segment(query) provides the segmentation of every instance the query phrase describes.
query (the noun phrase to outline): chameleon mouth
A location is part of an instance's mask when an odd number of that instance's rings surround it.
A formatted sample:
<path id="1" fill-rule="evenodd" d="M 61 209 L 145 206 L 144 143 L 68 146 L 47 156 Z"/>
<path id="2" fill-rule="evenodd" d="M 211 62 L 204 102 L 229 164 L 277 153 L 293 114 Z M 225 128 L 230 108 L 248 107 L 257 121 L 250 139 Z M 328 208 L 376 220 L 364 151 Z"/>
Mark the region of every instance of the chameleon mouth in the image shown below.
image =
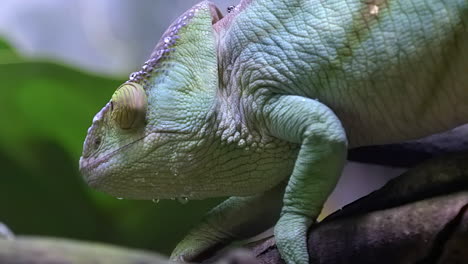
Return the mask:
<path id="1" fill-rule="evenodd" d="M 99 181 L 105 178 L 104 176 L 108 174 L 110 166 L 105 167 L 108 162 L 113 158 L 124 151 L 135 146 L 139 142 L 149 137 L 158 137 L 165 134 L 190 134 L 187 132 L 179 131 L 175 131 L 160 129 L 161 130 L 156 130 L 142 137 L 135 140 L 112 151 L 104 155 L 98 156 L 99 157 L 89 156 L 88 157 L 82 156 L 80 158 L 79 165 L 79 169 L 81 173 L 89 185 L 93 182 Z M 152 151 L 156 150 L 160 145 L 155 147 Z"/>
<path id="2" fill-rule="evenodd" d="M 140 141 L 151 135 L 156 133 L 151 133 L 147 135 L 129 143 L 116 149 L 105 155 L 96 157 L 91 156 L 87 157 L 81 156 L 79 163 L 79 169 L 82 174 L 87 181 L 91 181 L 93 177 L 94 178 L 99 177 L 98 175 L 94 175 L 96 170 L 98 170 L 101 165 L 103 165 L 119 153 L 131 147 Z"/>

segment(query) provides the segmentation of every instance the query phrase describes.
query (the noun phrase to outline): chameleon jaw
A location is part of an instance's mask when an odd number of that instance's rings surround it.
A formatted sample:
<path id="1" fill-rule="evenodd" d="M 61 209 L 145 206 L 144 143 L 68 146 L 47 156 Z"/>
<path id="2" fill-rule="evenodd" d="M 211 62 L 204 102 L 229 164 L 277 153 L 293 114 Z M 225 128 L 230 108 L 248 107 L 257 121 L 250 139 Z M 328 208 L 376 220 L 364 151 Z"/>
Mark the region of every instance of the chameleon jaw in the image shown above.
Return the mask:
<path id="1" fill-rule="evenodd" d="M 83 156 L 80 157 L 79 165 L 79 169 L 84 178 L 89 185 L 96 187 L 96 184 L 92 184 L 94 183 L 102 181 L 109 177 L 109 173 L 112 169 L 104 166 L 119 154 L 128 149 L 134 146 L 139 142 L 149 136 L 156 133 L 151 133 L 131 142 L 108 153 L 104 155 L 96 157 L 92 156 L 87 157 Z"/>
<path id="2" fill-rule="evenodd" d="M 119 167 L 123 164 L 122 159 L 128 159 L 126 152 L 132 151 L 132 149 L 139 149 L 146 139 L 152 142 L 160 142 L 160 143 L 147 150 L 145 155 L 149 155 L 157 150 L 166 144 L 161 140 L 158 139 L 168 135 L 183 134 L 187 134 L 165 129 L 157 129 L 116 149 L 104 154 L 96 156 L 80 156 L 79 169 L 83 177 L 87 184 L 95 189 L 101 190 L 101 189 L 106 188 L 116 180 L 113 178 L 127 178 L 121 175 L 122 167 Z M 140 173 L 135 170 L 134 165 L 129 165 L 127 169 L 133 170 L 130 176 L 134 176 Z M 138 156 L 135 161 L 128 163 L 133 164 L 139 160 Z M 137 151 L 141 154 L 143 152 Z M 118 194 L 120 198 L 122 195 Z"/>

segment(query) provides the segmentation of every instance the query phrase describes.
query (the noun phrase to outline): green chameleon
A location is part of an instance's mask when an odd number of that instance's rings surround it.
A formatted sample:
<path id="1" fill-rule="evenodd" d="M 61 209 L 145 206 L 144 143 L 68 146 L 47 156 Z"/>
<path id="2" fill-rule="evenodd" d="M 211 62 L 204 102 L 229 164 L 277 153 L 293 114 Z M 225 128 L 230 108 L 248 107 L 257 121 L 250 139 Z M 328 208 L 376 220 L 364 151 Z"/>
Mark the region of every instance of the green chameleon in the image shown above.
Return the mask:
<path id="1" fill-rule="evenodd" d="M 89 185 L 112 195 L 132 199 L 200 199 L 219 196 L 232 196 L 211 211 L 200 225 L 191 231 L 173 252 L 172 259 L 189 261 L 196 259 L 209 249 L 256 234 L 273 225 L 278 248 L 288 264 L 308 264 L 306 233 L 320 212 L 324 202 L 336 184 L 346 160 L 348 148 L 399 142 L 447 130 L 468 121 L 468 0 L 243 0 L 225 18 L 211 2 L 202 2 L 186 12 L 170 26 L 141 70 L 131 74 L 128 81 L 118 88 L 109 102 L 95 117 L 86 138 L 79 168 Z"/>

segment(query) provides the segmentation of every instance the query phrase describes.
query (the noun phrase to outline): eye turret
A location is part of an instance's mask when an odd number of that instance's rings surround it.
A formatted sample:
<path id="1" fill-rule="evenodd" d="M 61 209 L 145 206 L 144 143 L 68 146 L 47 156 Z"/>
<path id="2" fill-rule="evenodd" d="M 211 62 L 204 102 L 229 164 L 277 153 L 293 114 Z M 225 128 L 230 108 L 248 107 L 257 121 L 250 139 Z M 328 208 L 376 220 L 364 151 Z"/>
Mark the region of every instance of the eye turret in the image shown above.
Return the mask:
<path id="1" fill-rule="evenodd" d="M 143 127 L 145 123 L 145 119 L 147 108 L 147 99 L 146 94 L 142 86 L 136 83 L 131 82 L 127 82 L 120 86 L 115 92 L 112 97 L 111 102 L 111 116 L 112 118 L 120 128 L 125 130 Z"/>

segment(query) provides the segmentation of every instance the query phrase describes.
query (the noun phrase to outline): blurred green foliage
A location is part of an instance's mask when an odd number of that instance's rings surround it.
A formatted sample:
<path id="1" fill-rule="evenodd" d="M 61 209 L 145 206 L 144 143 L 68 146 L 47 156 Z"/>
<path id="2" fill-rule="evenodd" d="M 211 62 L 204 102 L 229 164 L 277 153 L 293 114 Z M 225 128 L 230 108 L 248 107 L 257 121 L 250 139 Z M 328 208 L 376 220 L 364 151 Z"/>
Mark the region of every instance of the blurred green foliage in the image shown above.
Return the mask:
<path id="1" fill-rule="evenodd" d="M 165 201 L 155 204 L 150 201 L 138 201 L 120 200 L 94 191 L 85 185 L 78 171 L 78 161 L 86 132 L 94 115 L 109 99 L 115 89 L 122 81 L 97 76 L 44 60 L 30 60 L 20 57 L 4 42 L 0 42 L 0 77 L 2 81 L 0 99 L 0 220 L 6 224 L 17 234 L 28 234 L 63 237 L 106 242 L 127 246 L 150 249 L 167 254 L 192 225 L 196 224 L 206 211 L 220 200 L 193 201 L 186 205 L 182 205 L 174 201 Z"/>

